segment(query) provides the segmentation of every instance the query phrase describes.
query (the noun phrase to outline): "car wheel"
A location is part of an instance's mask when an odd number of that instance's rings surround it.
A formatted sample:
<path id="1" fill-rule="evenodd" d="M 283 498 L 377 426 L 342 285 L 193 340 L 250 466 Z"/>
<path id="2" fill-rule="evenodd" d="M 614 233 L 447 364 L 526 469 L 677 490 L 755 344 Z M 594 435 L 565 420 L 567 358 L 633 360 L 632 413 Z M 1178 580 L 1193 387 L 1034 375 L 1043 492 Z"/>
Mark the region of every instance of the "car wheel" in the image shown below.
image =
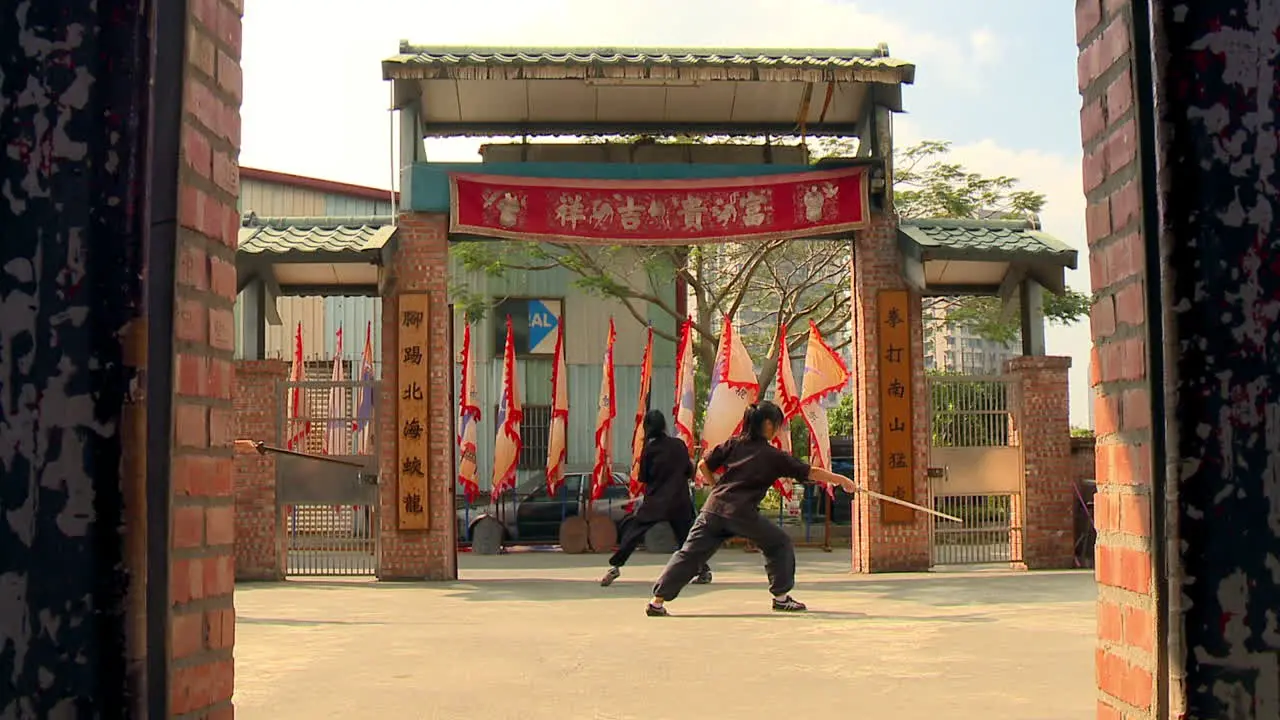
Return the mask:
<path id="1" fill-rule="evenodd" d="M 678 546 L 674 532 L 669 523 L 664 521 L 649 528 L 645 534 L 644 543 L 646 551 L 652 553 L 669 555 L 677 550 Z"/>
<path id="2" fill-rule="evenodd" d="M 475 521 L 471 529 L 471 543 L 473 552 L 482 555 L 492 555 L 500 553 L 505 535 L 505 531 L 501 523 L 493 517 L 484 516 Z"/>

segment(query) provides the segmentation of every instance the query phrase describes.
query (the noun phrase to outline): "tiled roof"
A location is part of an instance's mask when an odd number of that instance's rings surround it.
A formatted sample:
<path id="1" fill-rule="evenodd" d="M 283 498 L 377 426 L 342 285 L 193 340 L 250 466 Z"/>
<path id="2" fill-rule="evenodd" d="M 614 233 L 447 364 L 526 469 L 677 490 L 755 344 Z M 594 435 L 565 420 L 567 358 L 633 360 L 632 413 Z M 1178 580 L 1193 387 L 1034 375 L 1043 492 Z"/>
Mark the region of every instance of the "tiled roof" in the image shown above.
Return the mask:
<path id="1" fill-rule="evenodd" d="M 239 232 L 239 252 L 249 254 L 317 253 L 354 253 L 381 249 L 396 231 L 392 217 L 336 218 L 261 218 L 247 216 Z"/>
<path id="2" fill-rule="evenodd" d="M 751 77 L 753 71 L 828 71 L 832 80 L 875 82 L 913 83 L 915 68 L 913 64 L 888 57 L 887 46 L 870 49 L 598 48 L 492 48 L 470 47 L 418 47 L 402 41 L 399 54 L 383 62 L 385 79 L 399 79 L 464 76 L 470 79 L 500 78 L 518 75 L 528 79 L 554 79 L 564 77 L 617 76 L 626 69 L 635 67 L 705 70 L 725 79 L 768 79 Z M 474 69 L 491 68 L 492 73 L 478 75 Z"/>
<path id="3" fill-rule="evenodd" d="M 924 219 L 902 220 L 899 226 L 900 237 L 910 242 L 922 259 L 989 260 L 1042 260 L 1075 269 L 1077 260 L 1077 250 L 1042 231 L 1031 221 Z"/>

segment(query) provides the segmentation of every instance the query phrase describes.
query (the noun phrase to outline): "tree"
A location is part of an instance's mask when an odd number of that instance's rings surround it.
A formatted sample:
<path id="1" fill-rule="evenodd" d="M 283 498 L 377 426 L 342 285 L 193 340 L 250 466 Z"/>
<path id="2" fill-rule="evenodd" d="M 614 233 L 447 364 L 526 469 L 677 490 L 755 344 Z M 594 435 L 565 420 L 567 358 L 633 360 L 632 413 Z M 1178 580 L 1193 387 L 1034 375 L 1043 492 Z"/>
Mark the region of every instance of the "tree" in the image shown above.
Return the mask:
<path id="1" fill-rule="evenodd" d="M 1003 219 L 1026 219 L 1036 216 L 1044 207 L 1045 197 L 1042 193 L 1020 189 L 1016 178 L 1005 176 L 987 177 L 969 171 L 959 164 L 945 160 L 951 143 L 939 141 L 923 141 L 895 152 L 894 203 L 900 218 Z M 1006 312 L 1000 299 L 988 295 L 935 300 L 944 304 L 945 324 L 967 327 L 980 337 L 1002 343 L 1010 343 L 1020 336 L 1020 327 L 1017 312 Z M 1065 325 L 1075 323 L 1088 314 L 1092 301 L 1091 296 L 1068 289 L 1063 294 L 1045 293 L 1044 310 L 1046 320 L 1054 324 Z"/>

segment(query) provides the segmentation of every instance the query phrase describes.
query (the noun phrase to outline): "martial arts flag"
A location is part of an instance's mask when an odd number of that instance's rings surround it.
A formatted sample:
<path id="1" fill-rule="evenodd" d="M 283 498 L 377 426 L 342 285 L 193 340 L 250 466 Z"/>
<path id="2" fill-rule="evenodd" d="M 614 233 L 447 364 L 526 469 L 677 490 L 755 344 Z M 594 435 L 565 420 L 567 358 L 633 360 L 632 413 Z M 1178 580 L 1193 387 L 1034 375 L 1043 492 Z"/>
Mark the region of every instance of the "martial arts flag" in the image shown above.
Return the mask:
<path id="1" fill-rule="evenodd" d="M 549 496 L 555 497 L 564 480 L 567 451 L 567 427 L 569 412 L 569 406 L 567 386 L 567 368 L 565 363 L 563 343 L 563 325 L 559 325 L 554 350 L 552 382 L 552 412 L 549 429 L 546 479 Z"/>
<path id="2" fill-rule="evenodd" d="M 599 499 L 612 482 L 613 421 L 616 415 L 614 364 L 614 347 L 616 336 L 614 323 L 611 317 L 606 351 L 604 358 L 601 388 L 598 403 L 597 420 L 595 434 L 595 457 L 592 475 L 592 485 L 591 500 Z"/>
<path id="3" fill-rule="evenodd" d="M 512 322 L 508 315 L 506 322 L 507 329 L 503 365 L 503 383 L 501 399 L 496 420 L 496 433 L 492 488 L 492 495 L 496 500 L 505 489 L 515 486 L 519 459 L 522 448 L 521 423 L 523 416 L 516 374 L 515 346 Z"/>
<path id="4" fill-rule="evenodd" d="M 727 441 L 741 429 L 744 411 L 757 400 L 759 389 L 758 380 L 751 360 L 729 319 L 725 317 L 714 368 L 711 374 L 709 399 L 704 418 L 701 442 L 701 449 L 704 456 L 713 449 Z"/>
<path id="5" fill-rule="evenodd" d="M 458 434 L 457 438 L 459 459 L 458 477 L 468 504 L 472 503 L 479 494 L 477 448 L 477 430 L 481 415 L 478 392 L 474 374 L 474 359 L 472 351 L 470 324 L 464 326 L 462 358 L 461 385 L 459 399 Z"/>
<path id="6" fill-rule="evenodd" d="M 288 409 L 288 439 L 286 445 L 288 450 L 299 451 L 305 449 L 305 442 L 310 430 L 310 420 L 300 420 L 303 416 L 302 400 L 303 396 L 302 388 L 297 384 L 304 380 L 304 370 L 302 328 L 300 321 L 296 328 L 294 356 L 289 379 L 295 385 L 291 388 Z"/>
<path id="7" fill-rule="evenodd" d="M 806 423 L 810 438 L 810 466 L 828 470 L 831 468 L 829 428 L 826 411 L 820 404 L 824 398 L 844 388 L 849 381 L 850 375 L 842 358 L 825 343 L 816 325 L 811 322 L 800 399 L 800 412 Z M 828 494 L 834 494 L 833 486 L 827 486 Z"/>
<path id="8" fill-rule="evenodd" d="M 687 319 L 682 323 L 677 356 L 675 402 L 673 413 L 673 422 L 677 436 L 686 444 L 691 458 L 694 456 L 695 444 L 694 432 L 695 422 L 695 373 L 692 346 L 692 322 Z"/>
<path id="9" fill-rule="evenodd" d="M 639 496 L 643 490 L 643 484 L 640 480 L 640 464 L 644 441 L 643 419 L 648 409 L 652 370 L 653 333 L 652 326 L 648 326 L 647 339 L 642 359 L 640 384 L 632 441 L 632 458 L 630 474 L 629 492 L 632 497 Z"/>
<path id="10" fill-rule="evenodd" d="M 329 391 L 326 431 L 322 443 L 322 454 L 344 454 L 350 450 L 344 447 L 344 423 L 341 419 L 343 415 L 345 389 L 337 385 L 344 380 L 343 331 L 340 325 L 336 332 L 336 343 L 331 375 L 332 386 Z"/>
<path id="11" fill-rule="evenodd" d="M 357 439 L 356 454 L 369 455 L 373 454 L 373 425 L 374 387 L 376 381 L 372 341 L 371 339 L 372 323 L 368 322 L 366 330 L 366 338 L 363 350 L 360 371 L 361 394 L 357 407 L 357 418 L 353 426 Z"/>
<path id="12" fill-rule="evenodd" d="M 776 402 L 783 412 L 785 423 L 774 438 L 774 445 L 788 454 L 792 453 L 792 441 L 790 429 L 790 420 L 800 413 L 800 398 L 792 368 L 788 345 L 787 326 L 781 325 L 779 339 L 777 381 L 775 396 Z M 775 486 L 786 501 L 792 499 L 793 478 L 783 478 L 775 481 Z"/>

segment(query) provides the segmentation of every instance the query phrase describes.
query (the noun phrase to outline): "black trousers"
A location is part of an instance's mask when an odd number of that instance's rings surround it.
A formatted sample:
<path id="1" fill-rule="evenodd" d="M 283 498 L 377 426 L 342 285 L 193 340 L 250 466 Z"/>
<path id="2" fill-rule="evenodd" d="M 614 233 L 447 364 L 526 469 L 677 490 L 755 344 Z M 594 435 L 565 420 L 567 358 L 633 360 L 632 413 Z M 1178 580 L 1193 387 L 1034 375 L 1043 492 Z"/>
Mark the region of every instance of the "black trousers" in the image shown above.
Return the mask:
<path id="1" fill-rule="evenodd" d="M 751 540 L 764 553 L 766 570 L 770 583 L 770 591 L 776 596 L 786 595 L 794 588 L 796 564 L 794 548 L 789 535 L 775 523 L 757 514 L 748 518 L 731 518 L 702 511 L 698 516 L 683 545 L 670 559 L 654 587 L 653 596 L 673 601 L 726 540 L 736 536 Z"/>
<path id="2" fill-rule="evenodd" d="M 634 518 L 620 538 L 618 548 L 608 561 L 612 567 L 622 567 L 642 542 L 648 530 L 664 521 L 670 524 L 678 544 L 684 544 L 694 523 L 694 514 L 691 507 L 687 512 L 673 512 L 669 518 L 643 521 Z M 704 562 L 700 570 L 710 571 Z"/>

